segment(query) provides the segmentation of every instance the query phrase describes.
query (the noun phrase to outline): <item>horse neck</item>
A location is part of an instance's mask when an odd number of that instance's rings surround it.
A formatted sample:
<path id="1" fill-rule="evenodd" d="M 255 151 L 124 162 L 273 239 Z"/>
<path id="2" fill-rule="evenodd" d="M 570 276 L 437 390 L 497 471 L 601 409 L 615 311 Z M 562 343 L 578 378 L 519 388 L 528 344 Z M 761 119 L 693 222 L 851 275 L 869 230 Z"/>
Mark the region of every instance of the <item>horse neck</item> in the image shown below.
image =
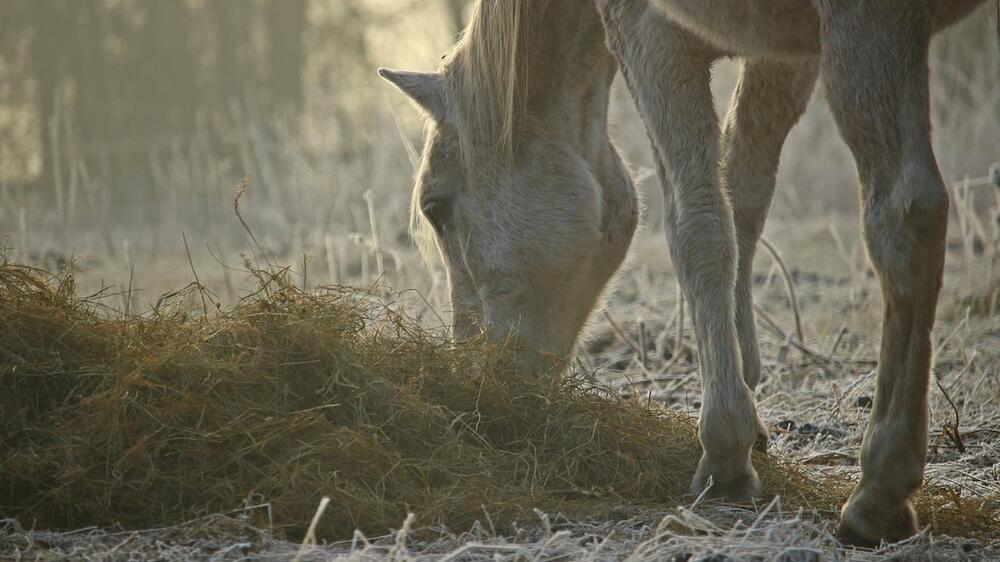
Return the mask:
<path id="1" fill-rule="evenodd" d="M 617 67 L 612 56 L 607 50 L 603 25 L 593 2 L 577 0 L 550 0 L 539 6 L 540 11 L 525 31 L 526 50 L 521 60 L 525 67 L 523 75 L 526 80 L 523 106 L 530 117 L 531 123 L 555 134 L 564 133 L 570 141 L 580 142 L 600 151 L 606 143 L 607 115 L 610 87 Z"/>

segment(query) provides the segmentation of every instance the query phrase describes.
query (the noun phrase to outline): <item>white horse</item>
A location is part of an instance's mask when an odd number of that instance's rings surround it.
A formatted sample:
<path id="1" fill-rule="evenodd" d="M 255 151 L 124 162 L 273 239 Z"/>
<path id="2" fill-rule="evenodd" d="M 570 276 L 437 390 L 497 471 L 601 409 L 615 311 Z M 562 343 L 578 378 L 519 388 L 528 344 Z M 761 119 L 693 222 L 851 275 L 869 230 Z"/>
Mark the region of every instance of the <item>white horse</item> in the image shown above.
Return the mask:
<path id="1" fill-rule="evenodd" d="M 536 367 L 544 357 L 569 358 L 587 318 L 625 255 L 637 223 L 638 209 L 634 185 L 606 130 L 609 89 L 617 69 L 623 73 L 649 132 L 666 203 L 667 237 L 679 280 L 692 311 L 704 391 L 699 433 L 703 451 L 691 493 L 701 492 L 712 477 L 711 495 L 743 500 L 760 492 L 749 450 L 765 432 L 752 397 L 761 372 L 751 294 L 752 259 L 773 195 L 779 156 L 785 137 L 804 110 L 819 74 L 841 132 L 856 159 L 864 211 L 864 239 L 883 288 L 884 318 L 876 397 L 861 451 L 862 477 L 841 512 L 842 538 L 858 544 L 906 538 L 918 530 L 910 498 L 922 481 L 928 434 L 927 390 L 931 357 L 931 333 L 942 276 L 949 199 L 930 144 L 927 47 L 933 33 L 968 14 L 983 0 L 479 0 L 468 30 L 437 73 L 380 70 L 380 74 L 410 96 L 431 119 L 413 206 L 431 226 L 447 270 L 456 335 L 479 329 L 500 338 L 515 333 L 526 365 Z M 742 56 L 742 73 L 721 132 L 709 90 L 712 61 L 725 56 Z"/>

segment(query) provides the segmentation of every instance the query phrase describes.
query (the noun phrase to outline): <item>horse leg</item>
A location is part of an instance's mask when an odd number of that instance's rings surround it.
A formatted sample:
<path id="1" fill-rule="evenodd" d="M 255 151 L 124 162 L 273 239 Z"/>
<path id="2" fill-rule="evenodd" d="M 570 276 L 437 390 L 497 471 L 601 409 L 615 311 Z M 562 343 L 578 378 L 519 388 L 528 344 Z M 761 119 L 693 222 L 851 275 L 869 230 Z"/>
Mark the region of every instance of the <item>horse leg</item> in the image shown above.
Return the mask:
<path id="1" fill-rule="evenodd" d="M 928 90 L 927 54 L 934 5 L 928 0 L 890 0 L 872 3 L 864 0 L 815 0 L 821 16 L 823 49 L 821 63 L 827 94 L 840 129 L 855 158 L 861 187 L 864 237 L 869 256 L 880 277 L 884 311 L 875 400 L 860 452 L 862 476 L 841 512 L 840 536 L 852 542 L 866 544 L 909 537 L 917 531 L 916 516 L 909 499 L 922 482 L 928 439 L 928 411 L 927 394 L 931 356 L 931 334 L 942 277 L 949 199 L 931 147 Z"/>
<path id="2" fill-rule="evenodd" d="M 752 391 L 760 380 L 760 361 L 752 297 L 752 271 L 754 255 L 773 197 L 780 153 L 787 134 L 802 114 L 811 96 L 817 73 L 816 61 L 809 59 L 792 62 L 776 62 L 747 58 L 743 63 L 740 79 L 732 98 L 723 131 L 722 183 L 729 193 L 734 212 L 738 250 L 738 262 L 735 293 L 736 305 L 735 317 L 742 356 L 744 380 Z M 766 445 L 766 430 L 762 436 Z"/>
<path id="3" fill-rule="evenodd" d="M 719 172 L 719 127 L 710 92 L 710 69 L 715 55 L 694 37 L 670 24 L 645 3 L 628 0 L 597 0 L 605 24 L 609 48 L 617 58 L 651 138 L 666 204 L 667 236 L 679 281 L 690 306 L 696 335 L 703 386 L 703 397 L 699 433 L 703 453 L 690 491 L 701 494 L 710 478 L 713 482 L 710 495 L 742 500 L 759 493 L 759 480 L 750 460 L 750 450 L 762 425 L 758 417 L 751 390 L 744 382 L 734 311 L 737 248 L 733 212 L 721 186 Z"/>

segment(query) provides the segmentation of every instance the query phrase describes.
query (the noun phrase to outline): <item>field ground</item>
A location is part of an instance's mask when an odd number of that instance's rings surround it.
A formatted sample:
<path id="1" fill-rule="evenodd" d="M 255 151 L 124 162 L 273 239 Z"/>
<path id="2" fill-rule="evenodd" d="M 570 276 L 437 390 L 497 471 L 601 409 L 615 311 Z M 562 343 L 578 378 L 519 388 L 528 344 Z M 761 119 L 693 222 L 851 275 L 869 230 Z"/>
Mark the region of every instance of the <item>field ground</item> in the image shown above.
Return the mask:
<path id="1" fill-rule="evenodd" d="M 830 533 L 829 526 L 811 521 L 808 515 L 775 511 L 774 506 L 753 510 L 724 506 L 705 505 L 666 511 L 635 510 L 626 507 L 615 511 L 612 518 L 590 521 L 568 521 L 557 516 L 540 515 L 538 521 L 527 522 L 523 529 L 497 534 L 482 526 L 460 535 L 440 530 L 427 530 L 416 540 L 405 530 L 378 537 L 355 536 L 351 541 L 309 546 L 276 538 L 236 517 L 215 516 L 176 527 L 138 531 L 83 529 L 73 533 L 27 531 L 11 521 L 0 521 L 0 554 L 15 560 L 196 560 L 324 561 L 347 562 L 458 560 L 464 561 L 627 560 L 638 562 L 671 561 L 723 562 L 733 560 L 818 561 L 822 560 L 897 561 L 930 560 L 951 561 L 998 560 L 1000 548 L 961 538 L 937 537 L 924 532 L 907 541 L 875 550 L 843 549 Z M 676 532 L 678 527 L 697 530 L 698 536 Z"/>
<path id="2" fill-rule="evenodd" d="M 772 222 L 766 235 L 783 259 L 801 316 L 802 343 L 798 342 L 788 289 L 779 265 L 763 248 L 757 261 L 756 295 L 763 317 L 759 320 L 765 376 L 757 392 L 760 412 L 772 430 L 769 453 L 826 474 L 856 475 L 858 450 L 873 391 L 880 310 L 879 288 L 859 249 L 855 220 L 828 216 L 822 220 L 795 221 L 787 218 Z M 556 514 L 540 515 L 515 529 L 491 529 L 489 520 L 457 536 L 444 529 L 407 530 L 375 539 L 356 536 L 353 541 L 307 548 L 303 559 L 366 560 L 398 559 L 505 560 L 605 559 L 660 560 L 885 560 L 1000 560 L 1000 542 L 939 536 L 927 530 L 908 542 L 879 551 L 843 550 L 833 537 L 836 514 L 783 510 L 780 499 L 753 507 L 699 503 L 656 508 L 621 505 L 598 519 L 568 521 Z M 954 490 L 957 498 L 995 495 L 1000 486 L 1000 320 L 997 310 L 1000 291 L 994 225 L 994 239 L 984 241 L 953 227 L 945 282 L 935 336 L 938 360 L 931 392 L 931 443 L 925 481 Z M 689 325 L 679 328 L 674 277 L 659 236 L 644 232 L 637 238 L 633 252 L 602 312 L 596 314 L 578 366 L 623 393 L 636 395 L 696 415 L 701 391 Z M 87 528 L 71 533 L 43 531 L 9 520 L 0 525 L 0 558 L 24 560 L 73 559 L 290 559 L 300 546 L 253 527 L 236 512 L 163 529 L 143 531 Z M 178 286 L 191 279 L 187 260 L 174 262 L 170 275 L 154 277 L 137 268 L 136 278 L 156 278 L 158 292 L 166 282 Z M 424 300 L 385 290 L 397 305 L 419 314 Z M 84 269 L 78 275 L 79 287 L 101 283 Z M 209 286 L 226 281 L 202 274 L 202 282 Z"/>

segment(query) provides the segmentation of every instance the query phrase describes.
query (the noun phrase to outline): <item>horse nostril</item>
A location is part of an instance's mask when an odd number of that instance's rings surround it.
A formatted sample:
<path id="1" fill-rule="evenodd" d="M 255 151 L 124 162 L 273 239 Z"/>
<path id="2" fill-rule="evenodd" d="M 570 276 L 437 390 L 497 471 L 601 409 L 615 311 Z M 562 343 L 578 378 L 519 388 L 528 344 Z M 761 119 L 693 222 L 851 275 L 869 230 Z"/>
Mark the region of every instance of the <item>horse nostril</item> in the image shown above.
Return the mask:
<path id="1" fill-rule="evenodd" d="M 452 210 L 453 202 L 451 197 L 427 197 L 422 200 L 421 205 L 421 212 L 438 232 L 446 226 Z"/>

